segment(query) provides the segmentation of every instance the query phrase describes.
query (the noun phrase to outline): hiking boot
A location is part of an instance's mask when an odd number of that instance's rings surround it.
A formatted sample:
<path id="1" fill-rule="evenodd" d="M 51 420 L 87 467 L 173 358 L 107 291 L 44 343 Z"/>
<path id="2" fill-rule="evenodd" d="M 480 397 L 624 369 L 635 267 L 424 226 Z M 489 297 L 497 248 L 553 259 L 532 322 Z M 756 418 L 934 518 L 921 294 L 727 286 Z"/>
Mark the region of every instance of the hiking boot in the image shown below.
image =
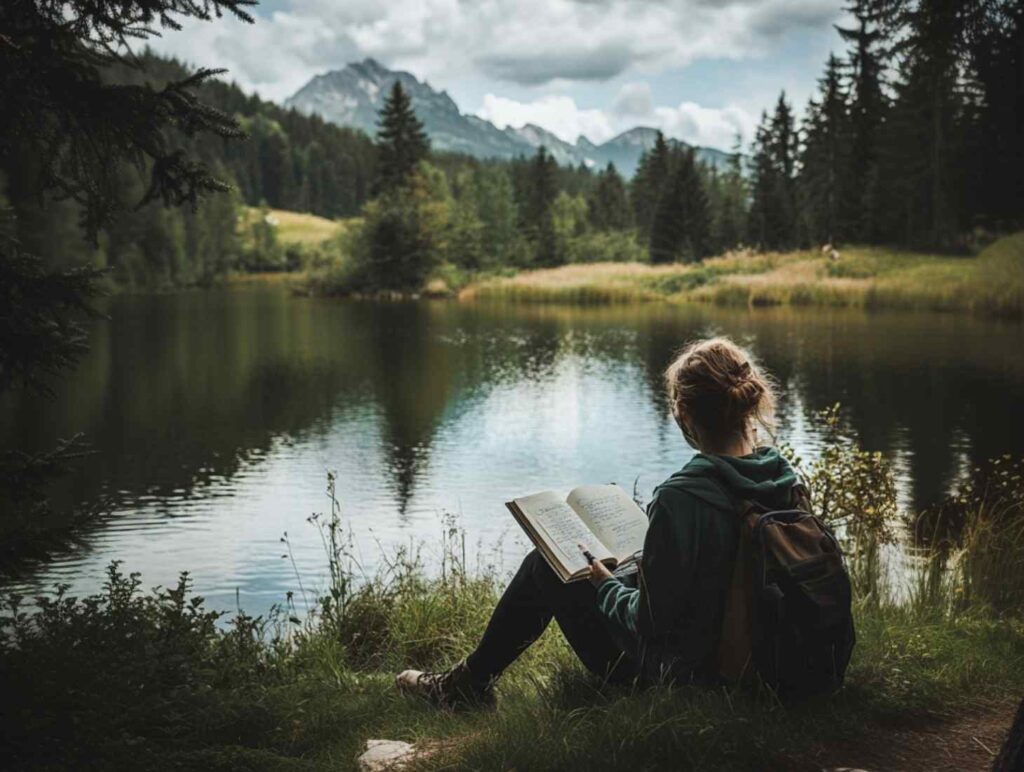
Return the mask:
<path id="1" fill-rule="evenodd" d="M 495 707 L 496 701 L 492 685 L 488 682 L 481 682 L 473 678 L 465 662 L 461 662 L 451 669 L 443 672 L 426 672 L 415 670 L 405 670 L 396 677 L 396 685 L 401 692 L 422 698 L 436 707 L 451 710 L 479 707 Z"/>

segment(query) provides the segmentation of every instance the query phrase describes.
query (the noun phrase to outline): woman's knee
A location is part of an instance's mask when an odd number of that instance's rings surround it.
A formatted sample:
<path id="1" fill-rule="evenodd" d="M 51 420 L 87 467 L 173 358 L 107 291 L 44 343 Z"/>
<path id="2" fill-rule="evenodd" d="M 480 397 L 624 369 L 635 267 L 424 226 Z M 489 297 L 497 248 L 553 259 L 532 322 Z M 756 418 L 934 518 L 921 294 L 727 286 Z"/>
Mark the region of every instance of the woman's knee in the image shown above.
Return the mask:
<path id="1" fill-rule="evenodd" d="M 523 560 L 522 568 L 528 571 L 530 575 L 537 584 L 542 587 L 551 587 L 560 586 L 563 584 L 560 578 L 550 566 L 547 561 L 539 550 L 533 549 Z"/>

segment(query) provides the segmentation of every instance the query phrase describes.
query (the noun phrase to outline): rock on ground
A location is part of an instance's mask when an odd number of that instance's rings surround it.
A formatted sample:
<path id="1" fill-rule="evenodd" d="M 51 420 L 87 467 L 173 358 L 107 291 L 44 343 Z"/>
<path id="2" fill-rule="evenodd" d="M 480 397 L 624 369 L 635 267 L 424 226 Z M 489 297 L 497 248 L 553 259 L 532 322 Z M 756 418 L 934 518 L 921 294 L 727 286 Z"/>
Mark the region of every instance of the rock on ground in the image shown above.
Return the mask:
<path id="1" fill-rule="evenodd" d="M 358 769 L 362 772 L 384 772 L 403 769 L 416 755 L 416 747 L 410 743 L 394 740 L 372 739 L 367 741 L 365 750 L 358 758 Z"/>

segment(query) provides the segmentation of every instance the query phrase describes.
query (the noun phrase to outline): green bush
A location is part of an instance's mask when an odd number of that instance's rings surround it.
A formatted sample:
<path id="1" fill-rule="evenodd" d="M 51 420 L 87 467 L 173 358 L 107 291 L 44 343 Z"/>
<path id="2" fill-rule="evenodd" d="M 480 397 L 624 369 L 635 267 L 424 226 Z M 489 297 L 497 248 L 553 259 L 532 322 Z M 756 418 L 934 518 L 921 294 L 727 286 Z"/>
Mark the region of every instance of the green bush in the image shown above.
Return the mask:
<path id="1" fill-rule="evenodd" d="M 232 724 L 231 732 L 253 738 L 273 728 L 258 702 L 258 692 L 281 675 L 284 664 L 282 641 L 269 635 L 267 622 L 238 613 L 225 632 L 216 626 L 221 614 L 204 609 L 202 598 L 190 596 L 188 575 L 183 573 L 177 587 L 141 593 L 139 574 L 124 575 L 115 564 L 110 565 L 102 594 L 80 600 L 67 595 L 66 587 L 58 587 L 55 595 L 38 597 L 33 613 L 24 612 L 20 596 L 8 596 L 6 613 L 0 620 L 0 676 L 8 718 L 0 723 L 0 739 L 9 761 L 24 765 L 75 767 L 94 766 L 100 758 L 115 766 L 136 759 L 139 767 L 147 766 L 141 759 L 158 755 L 163 744 L 205 735 L 212 712 L 221 726 Z"/>
<path id="2" fill-rule="evenodd" d="M 602 262 L 647 262 L 648 258 L 647 250 L 637 241 L 635 233 L 631 231 L 590 231 L 566 239 L 567 261 L 573 263 Z"/>

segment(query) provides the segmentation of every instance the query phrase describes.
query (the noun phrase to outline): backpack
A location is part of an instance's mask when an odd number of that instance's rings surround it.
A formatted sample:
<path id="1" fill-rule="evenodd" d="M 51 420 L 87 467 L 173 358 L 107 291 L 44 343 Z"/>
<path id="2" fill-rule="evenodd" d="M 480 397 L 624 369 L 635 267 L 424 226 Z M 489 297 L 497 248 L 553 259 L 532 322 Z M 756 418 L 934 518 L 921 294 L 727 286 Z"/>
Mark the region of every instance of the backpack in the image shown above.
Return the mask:
<path id="1" fill-rule="evenodd" d="M 750 682 L 755 675 L 784 701 L 791 702 L 840 688 L 856 639 L 851 610 L 851 585 L 839 544 L 830 530 L 811 512 L 806 488 L 799 486 L 794 489 L 795 508 L 775 511 L 749 501 L 742 502 L 739 543 L 726 602 L 719 648 L 719 673 L 730 683 Z"/>

